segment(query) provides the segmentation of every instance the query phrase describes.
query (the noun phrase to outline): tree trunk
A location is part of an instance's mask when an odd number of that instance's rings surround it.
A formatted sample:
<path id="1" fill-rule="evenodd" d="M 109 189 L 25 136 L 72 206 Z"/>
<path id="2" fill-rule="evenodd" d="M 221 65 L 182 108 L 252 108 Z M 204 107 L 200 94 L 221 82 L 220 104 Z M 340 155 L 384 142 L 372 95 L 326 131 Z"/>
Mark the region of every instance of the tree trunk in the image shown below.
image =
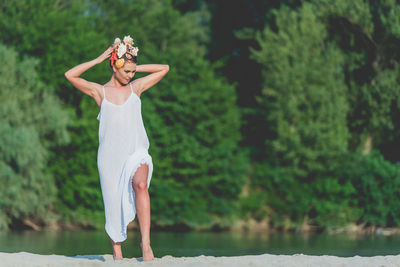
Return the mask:
<path id="1" fill-rule="evenodd" d="M 373 140 L 374 136 L 372 132 L 370 132 L 367 137 L 364 143 L 363 154 L 363 155 L 367 155 L 370 154 L 371 151 L 373 146 Z"/>

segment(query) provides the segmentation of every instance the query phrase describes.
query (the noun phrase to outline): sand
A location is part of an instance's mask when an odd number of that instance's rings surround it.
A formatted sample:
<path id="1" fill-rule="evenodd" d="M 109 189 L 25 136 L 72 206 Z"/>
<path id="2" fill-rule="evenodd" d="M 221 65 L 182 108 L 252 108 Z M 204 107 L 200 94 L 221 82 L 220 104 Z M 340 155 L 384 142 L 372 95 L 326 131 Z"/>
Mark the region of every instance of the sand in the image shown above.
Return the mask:
<path id="1" fill-rule="evenodd" d="M 0 253 L 0 267 L 10 267 L 61 266 L 65 267 L 82 266 L 227 266 L 261 266 L 265 267 L 290 266 L 322 266 L 326 267 L 341 266 L 363 267 L 372 266 L 400 266 L 400 255 L 392 256 L 385 256 L 363 257 L 358 256 L 352 257 L 320 256 L 310 256 L 301 254 L 291 255 L 272 255 L 268 254 L 243 256 L 227 257 L 200 256 L 196 257 L 178 257 L 166 256 L 158 258 L 151 262 L 144 262 L 139 258 L 127 258 L 120 261 L 114 261 L 111 255 L 79 255 L 75 256 L 51 255 L 41 255 L 24 252 L 12 253 Z"/>

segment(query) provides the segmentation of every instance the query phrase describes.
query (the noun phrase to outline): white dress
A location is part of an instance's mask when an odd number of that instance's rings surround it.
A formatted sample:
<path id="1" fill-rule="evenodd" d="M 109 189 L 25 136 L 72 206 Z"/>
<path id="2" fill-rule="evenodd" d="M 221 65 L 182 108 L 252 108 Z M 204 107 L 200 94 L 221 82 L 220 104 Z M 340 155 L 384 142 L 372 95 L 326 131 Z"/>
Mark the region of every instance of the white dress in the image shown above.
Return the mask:
<path id="1" fill-rule="evenodd" d="M 107 100 L 104 85 L 103 90 L 104 98 L 101 104 L 99 114 L 97 118 L 99 121 L 99 145 L 97 159 L 101 187 L 105 210 L 105 229 L 107 233 L 114 242 L 123 242 L 127 237 L 127 225 L 134 219 L 136 214 L 135 203 L 135 193 L 132 186 L 132 179 L 136 170 L 141 164 L 146 163 L 148 167 L 147 187 L 149 187 L 153 170 L 152 157 L 148 154 L 149 142 L 144 126 L 141 113 L 141 98 L 134 92 L 130 83 L 131 94 L 124 104 L 120 105 L 113 104 Z"/>

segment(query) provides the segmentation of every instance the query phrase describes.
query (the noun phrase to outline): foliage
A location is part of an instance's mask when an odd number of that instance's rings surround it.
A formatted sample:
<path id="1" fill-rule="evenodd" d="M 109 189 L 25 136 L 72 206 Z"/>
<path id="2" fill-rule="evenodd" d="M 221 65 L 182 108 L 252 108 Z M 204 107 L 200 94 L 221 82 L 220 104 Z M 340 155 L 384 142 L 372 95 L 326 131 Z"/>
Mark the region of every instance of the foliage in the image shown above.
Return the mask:
<path id="1" fill-rule="evenodd" d="M 267 28 L 257 37 L 261 50 L 252 50 L 252 58 L 263 65 L 264 82 L 262 96 L 258 99 L 261 105 L 267 110 L 265 122 L 274 125 L 276 138 L 265 141 L 265 149 L 271 164 L 277 168 L 260 167 L 268 172 L 259 170 L 254 184 L 264 186 L 268 192 L 271 205 L 275 212 L 285 214 L 289 211 L 292 220 L 299 221 L 313 209 L 313 203 L 316 196 L 313 191 L 318 188 L 323 191 L 319 194 L 330 194 L 330 187 L 320 187 L 317 183 L 326 183 L 334 178 L 326 176 L 335 158 L 347 149 L 347 138 L 346 113 L 348 108 L 345 96 L 347 91 L 342 71 L 343 57 L 339 50 L 326 41 L 327 33 L 325 27 L 317 18 L 312 5 L 305 4 L 297 11 L 293 11 L 287 8 L 282 8 L 276 12 L 277 33 Z"/>
<path id="2" fill-rule="evenodd" d="M 57 187 L 57 210 L 65 216 L 64 220 L 69 220 L 73 210 L 81 206 L 92 209 L 94 208 L 101 209 L 102 201 L 95 162 L 96 152 L 88 141 L 87 134 L 91 133 L 87 119 L 82 118 L 82 112 L 88 107 L 80 104 L 83 96 L 78 90 L 72 90 L 68 82 L 64 77 L 64 73 L 67 67 L 81 63 L 83 58 L 95 58 L 106 44 L 98 32 L 92 30 L 91 16 L 87 11 L 87 6 L 81 1 L 49 1 L 45 0 L 23 1 L 8 0 L 0 3 L 2 14 L 0 18 L 1 38 L 4 43 L 14 47 L 20 54 L 35 56 L 40 60 L 37 66 L 39 78 L 49 86 L 66 104 L 64 108 L 72 120 L 68 129 L 71 139 L 70 143 L 52 149 L 48 158 L 51 176 L 55 178 Z M 92 136 L 96 136 L 97 125 L 92 123 Z M 88 77 L 94 79 L 98 77 L 96 73 L 89 73 Z"/>
<path id="3" fill-rule="evenodd" d="M 271 26 L 267 25 L 256 37 L 260 50 L 251 49 L 253 59 L 261 64 L 264 81 L 261 97 L 257 97 L 260 107 L 259 114 L 265 114 L 264 124 L 268 124 L 271 133 L 265 140 L 264 153 L 255 166 L 256 170 L 252 182 L 254 189 L 262 188 L 266 194 L 265 203 L 271 209 L 269 214 L 278 225 L 290 221 L 299 224 L 304 220 L 320 226 L 342 225 L 351 222 L 365 222 L 382 225 L 397 225 L 397 215 L 383 210 L 382 203 L 388 203 L 378 181 L 384 179 L 389 188 L 397 188 L 396 167 L 375 154 L 370 157 L 362 158 L 361 153 L 367 154 L 375 147 L 382 147 L 389 158 L 398 158 L 398 154 L 387 146 L 395 142 L 399 134 L 397 119 L 399 110 L 398 64 L 392 59 L 398 58 L 398 51 L 390 42 L 398 42 L 394 12 L 400 7 L 393 1 L 336 1 L 314 0 L 293 9 L 283 6 L 274 11 L 275 21 Z M 373 168 L 367 180 L 356 180 L 356 173 L 364 168 Z M 374 198 L 381 205 L 372 207 L 366 203 L 366 198 Z M 389 193 L 396 196 L 396 189 Z M 383 213 L 377 214 L 381 208 Z"/>
<path id="4" fill-rule="evenodd" d="M 381 150 L 385 157 L 397 162 L 400 158 L 400 152 L 389 148 L 397 146 L 400 134 L 397 121 L 399 115 L 400 107 L 398 75 L 399 71 L 398 62 L 400 58 L 400 52 L 398 48 L 400 43 L 398 16 L 393 15 L 399 12 L 400 6 L 396 1 L 365 1 L 361 0 L 353 1 L 337 0 L 333 6 L 330 1 L 322 0 L 311 1 L 319 11 L 318 13 L 328 28 L 330 37 L 337 47 L 341 49 L 346 56 L 343 68 L 349 90 L 347 97 L 349 102 L 348 123 L 351 136 L 349 142 L 351 151 L 358 150 L 368 153 L 375 148 Z"/>
<path id="5" fill-rule="evenodd" d="M 69 119 L 60 102 L 46 85 L 40 81 L 36 68 L 38 64 L 38 60 L 28 57 L 22 58 L 12 49 L 0 44 L 0 59 L 3 63 L 0 67 L 0 133 L 1 137 L 0 144 L 0 229 L 7 229 L 13 219 L 21 220 L 27 218 L 32 218 L 40 222 L 48 223 L 55 219 L 54 203 L 57 192 L 53 178 L 46 169 L 49 151 L 53 147 L 68 142 L 68 135 L 66 129 Z"/>
<path id="6" fill-rule="evenodd" d="M 343 167 L 337 170 L 336 175 L 343 181 L 351 182 L 355 190 L 349 199 L 352 199 L 352 205 L 359 209 L 359 221 L 372 225 L 385 226 L 400 226 L 400 166 L 391 163 L 385 159 L 379 151 L 373 150 L 368 156 L 360 157 L 354 154 L 343 157 Z"/>

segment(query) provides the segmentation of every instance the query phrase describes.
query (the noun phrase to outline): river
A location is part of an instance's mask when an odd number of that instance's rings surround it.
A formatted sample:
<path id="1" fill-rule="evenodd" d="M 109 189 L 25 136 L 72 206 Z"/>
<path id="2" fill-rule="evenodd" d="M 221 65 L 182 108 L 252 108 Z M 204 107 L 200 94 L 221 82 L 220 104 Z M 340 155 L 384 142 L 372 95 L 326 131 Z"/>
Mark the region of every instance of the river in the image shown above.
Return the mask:
<path id="1" fill-rule="evenodd" d="M 324 234 L 301 234 L 291 233 L 287 234 L 279 233 L 245 232 L 187 232 L 183 233 L 165 232 L 153 232 L 151 234 L 152 247 L 156 257 L 161 257 L 165 255 L 180 256 L 196 256 L 200 255 L 221 256 L 255 255 L 264 253 L 293 255 L 294 254 L 320 255 L 351 256 L 393 255 L 400 254 L 400 236 L 359 235 L 339 234 L 334 235 Z M 71 256 L 79 255 L 106 254 L 112 254 L 111 243 L 104 231 L 21 231 L 0 233 L 0 252 L 18 252 L 22 251 L 40 254 L 59 254 Z M 140 234 L 136 231 L 129 231 L 127 240 L 122 245 L 124 257 L 140 257 Z"/>

